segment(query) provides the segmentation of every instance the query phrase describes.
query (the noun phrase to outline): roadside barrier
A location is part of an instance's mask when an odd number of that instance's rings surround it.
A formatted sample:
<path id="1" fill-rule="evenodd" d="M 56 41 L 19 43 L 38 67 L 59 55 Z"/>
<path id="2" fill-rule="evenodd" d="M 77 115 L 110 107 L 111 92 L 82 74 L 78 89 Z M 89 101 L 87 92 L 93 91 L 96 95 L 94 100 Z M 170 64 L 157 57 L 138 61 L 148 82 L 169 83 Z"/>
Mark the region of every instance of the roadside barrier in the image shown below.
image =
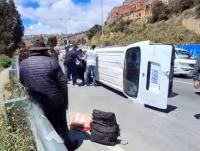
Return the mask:
<path id="1" fill-rule="evenodd" d="M 15 107 L 21 109 L 26 113 L 28 122 L 33 135 L 37 150 L 40 151 L 68 151 L 59 135 L 58 135 L 53 127 L 48 120 L 44 115 L 42 111 L 37 104 L 30 102 L 31 101 L 27 99 L 29 98 L 19 98 L 11 100 L 6 101 L 5 107 Z"/>

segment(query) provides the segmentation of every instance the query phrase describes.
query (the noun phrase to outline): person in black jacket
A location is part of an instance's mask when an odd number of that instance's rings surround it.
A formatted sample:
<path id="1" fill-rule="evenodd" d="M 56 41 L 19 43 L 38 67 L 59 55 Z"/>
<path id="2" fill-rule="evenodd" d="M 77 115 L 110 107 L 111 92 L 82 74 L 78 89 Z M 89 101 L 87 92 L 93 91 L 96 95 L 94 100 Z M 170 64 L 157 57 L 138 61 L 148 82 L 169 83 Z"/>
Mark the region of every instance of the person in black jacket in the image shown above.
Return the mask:
<path id="1" fill-rule="evenodd" d="M 62 71 L 56 59 L 52 58 L 48 53 L 49 48 L 45 47 L 45 44 L 40 40 L 35 40 L 33 47 L 29 48 L 30 53 L 30 57 L 22 61 L 20 65 L 20 80 L 21 82 L 35 102 L 39 104 L 44 113 L 53 126 L 57 132 L 63 139 L 65 144 L 69 151 L 74 151 L 76 146 L 76 142 L 72 143 L 69 137 L 67 123 L 66 115 L 66 111 L 68 107 L 68 93 L 67 80 Z"/>
<path id="2" fill-rule="evenodd" d="M 193 74 L 194 85 L 195 89 L 199 89 L 200 87 L 200 56 L 197 60 Z"/>
<path id="3" fill-rule="evenodd" d="M 77 48 L 79 48 L 76 45 L 70 48 L 66 52 L 64 64 L 65 64 L 67 72 L 67 78 L 69 82 L 71 79 L 72 76 L 72 84 L 74 85 L 78 84 L 76 83 L 77 79 L 77 67 L 76 63 L 78 58 L 77 52 Z"/>

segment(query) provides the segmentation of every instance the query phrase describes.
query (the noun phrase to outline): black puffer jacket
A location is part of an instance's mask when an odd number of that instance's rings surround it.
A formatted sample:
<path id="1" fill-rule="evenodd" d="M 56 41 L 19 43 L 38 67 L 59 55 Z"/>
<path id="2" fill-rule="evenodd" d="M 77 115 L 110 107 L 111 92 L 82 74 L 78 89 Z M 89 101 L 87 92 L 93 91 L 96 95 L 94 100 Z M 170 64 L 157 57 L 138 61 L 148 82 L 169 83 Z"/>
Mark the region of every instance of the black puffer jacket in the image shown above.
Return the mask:
<path id="1" fill-rule="evenodd" d="M 49 97 L 62 94 L 63 98 L 64 96 L 65 101 L 69 101 L 68 100 L 67 79 L 65 77 L 57 61 L 49 56 L 43 54 L 43 53 L 38 52 L 36 53 L 32 53 L 30 57 L 27 59 L 22 61 L 20 65 L 20 80 L 28 92 L 33 93 L 39 93 Z"/>
<path id="2" fill-rule="evenodd" d="M 199 81 L 200 79 L 200 56 L 197 60 L 193 73 L 193 79 Z"/>

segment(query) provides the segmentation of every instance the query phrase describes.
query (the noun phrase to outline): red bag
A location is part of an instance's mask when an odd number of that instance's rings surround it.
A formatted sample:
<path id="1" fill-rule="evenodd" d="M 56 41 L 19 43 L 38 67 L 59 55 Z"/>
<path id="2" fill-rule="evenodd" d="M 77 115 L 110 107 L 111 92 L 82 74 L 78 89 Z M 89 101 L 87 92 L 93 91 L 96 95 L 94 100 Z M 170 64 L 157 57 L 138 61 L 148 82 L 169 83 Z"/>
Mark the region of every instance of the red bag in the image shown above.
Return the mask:
<path id="1" fill-rule="evenodd" d="M 81 131 L 86 132 L 90 131 L 90 125 L 92 120 L 91 116 L 87 115 L 88 114 L 73 113 L 69 115 L 69 120 L 70 118 L 69 122 L 70 120 L 69 125 L 70 129 Z"/>

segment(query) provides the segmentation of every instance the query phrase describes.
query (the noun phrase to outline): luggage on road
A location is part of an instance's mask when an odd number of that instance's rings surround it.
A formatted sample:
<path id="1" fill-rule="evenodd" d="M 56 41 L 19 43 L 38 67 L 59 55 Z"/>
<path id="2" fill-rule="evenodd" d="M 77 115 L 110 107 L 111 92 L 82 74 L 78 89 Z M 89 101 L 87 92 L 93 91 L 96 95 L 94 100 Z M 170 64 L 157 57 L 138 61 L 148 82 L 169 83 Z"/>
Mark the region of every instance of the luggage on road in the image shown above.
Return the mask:
<path id="1" fill-rule="evenodd" d="M 84 132 L 88 132 L 90 130 L 91 120 L 91 116 L 86 114 L 76 113 L 71 113 L 69 116 L 69 120 L 70 118 L 69 123 L 70 129 L 76 130 Z"/>
<path id="2" fill-rule="evenodd" d="M 105 145 L 110 145 L 112 146 L 117 144 L 118 142 L 118 136 L 120 136 L 120 131 L 119 126 L 117 123 L 115 114 L 111 112 L 105 112 L 98 110 L 93 110 L 93 120 L 91 124 L 91 136 L 90 140 L 93 142 L 94 142 Z"/>

